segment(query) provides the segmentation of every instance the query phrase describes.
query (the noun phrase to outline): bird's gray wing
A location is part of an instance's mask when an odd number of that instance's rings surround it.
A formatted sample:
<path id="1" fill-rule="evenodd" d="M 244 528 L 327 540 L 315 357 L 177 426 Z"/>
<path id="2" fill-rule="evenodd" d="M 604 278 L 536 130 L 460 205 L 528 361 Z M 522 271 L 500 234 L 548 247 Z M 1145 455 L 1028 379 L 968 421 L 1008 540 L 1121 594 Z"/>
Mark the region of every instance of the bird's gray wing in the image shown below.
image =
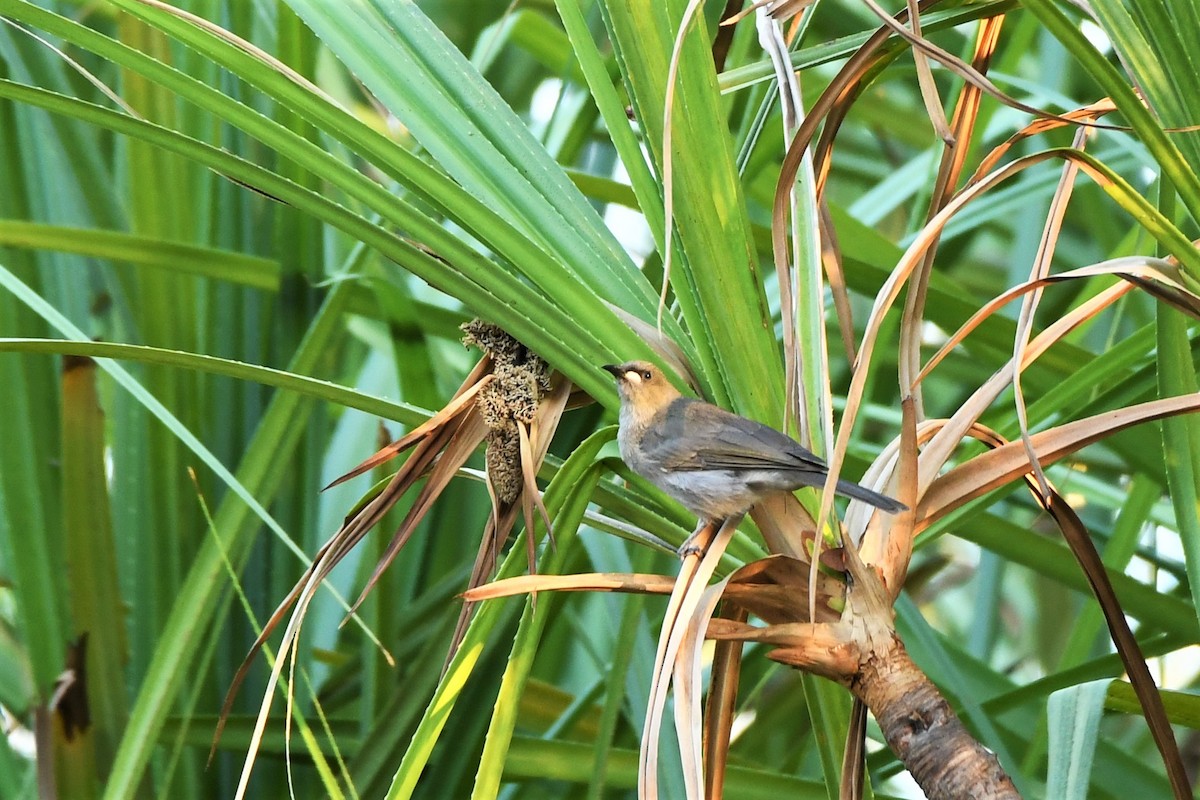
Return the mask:
<path id="1" fill-rule="evenodd" d="M 710 404 L 688 398 L 681 398 L 674 401 L 646 432 L 642 440 L 643 453 L 667 469 L 678 470 L 732 469 L 775 469 L 806 472 L 822 471 L 827 467 L 823 461 L 781 432 L 762 424 L 731 413 Z"/>

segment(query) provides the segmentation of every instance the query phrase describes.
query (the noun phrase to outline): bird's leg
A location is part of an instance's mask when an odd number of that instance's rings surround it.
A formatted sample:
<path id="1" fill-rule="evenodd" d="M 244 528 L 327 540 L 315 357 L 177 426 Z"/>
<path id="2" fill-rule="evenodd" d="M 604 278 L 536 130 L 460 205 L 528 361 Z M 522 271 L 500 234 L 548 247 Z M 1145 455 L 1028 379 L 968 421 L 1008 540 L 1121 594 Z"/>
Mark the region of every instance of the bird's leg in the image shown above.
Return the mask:
<path id="1" fill-rule="evenodd" d="M 679 557 L 683 559 L 695 555 L 703 555 L 712 539 L 712 535 L 717 529 L 720 520 L 711 520 L 703 518 L 698 519 L 697 528 L 685 540 L 676 551 Z M 707 536 L 703 535 L 708 532 Z"/>

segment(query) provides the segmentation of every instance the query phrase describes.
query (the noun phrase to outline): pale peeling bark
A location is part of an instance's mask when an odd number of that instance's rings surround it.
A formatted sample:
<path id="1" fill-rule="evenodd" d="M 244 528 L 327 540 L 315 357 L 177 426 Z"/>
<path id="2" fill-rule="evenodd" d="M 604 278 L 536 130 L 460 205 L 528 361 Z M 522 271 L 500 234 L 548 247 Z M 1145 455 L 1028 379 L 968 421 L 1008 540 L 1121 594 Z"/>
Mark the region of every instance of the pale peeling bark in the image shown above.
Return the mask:
<path id="1" fill-rule="evenodd" d="M 871 710 L 891 747 L 930 800 L 997 800 L 1019 800 L 1020 796 L 994 754 L 974 740 L 937 689 L 908 656 L 899 638 L 893 634 L 885 641 L 875 640 L 876 647 L 866 653 L 849 687 Z"/>

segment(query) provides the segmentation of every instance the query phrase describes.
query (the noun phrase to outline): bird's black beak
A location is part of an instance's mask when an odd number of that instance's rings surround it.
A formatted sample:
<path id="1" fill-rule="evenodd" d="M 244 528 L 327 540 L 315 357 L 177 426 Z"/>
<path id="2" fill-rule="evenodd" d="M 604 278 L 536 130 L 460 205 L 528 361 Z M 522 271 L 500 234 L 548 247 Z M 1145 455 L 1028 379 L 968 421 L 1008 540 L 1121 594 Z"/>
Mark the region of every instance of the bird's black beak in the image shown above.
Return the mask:
<path id="1" fill-rule="evenodd" d="M 601 367 L 610 373 L 619 380 L 623 377 L 625 371 L 622 365 L 608 364 Z"/>

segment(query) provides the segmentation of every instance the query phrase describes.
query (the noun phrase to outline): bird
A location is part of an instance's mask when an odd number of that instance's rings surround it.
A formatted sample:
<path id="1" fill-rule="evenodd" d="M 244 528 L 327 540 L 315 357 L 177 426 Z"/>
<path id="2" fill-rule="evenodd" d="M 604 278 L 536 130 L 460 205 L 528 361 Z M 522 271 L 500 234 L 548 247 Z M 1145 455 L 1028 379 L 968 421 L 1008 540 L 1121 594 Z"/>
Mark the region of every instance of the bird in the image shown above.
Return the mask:
<path id="1" fill-rule="evenodd" d="M 656 365 L 643 360 L 602 366 L 615 377 L 620 401 L 618 442 L 621 455 L 627 467 L 667 493 L 699 518 L 697 529 L 678 550 L 681 557 L 697 551 L 693 543 L 707 524 L 738 519 L 768 494 L 810 486 L 823 487 L 829 469 L 825 462 L 785 433 L 701 400 L 683 396 Z M 862 501 L 893 515 L 908 508 L 899 501 L 849 481 L 838 480 L 835 493 Z"/>

